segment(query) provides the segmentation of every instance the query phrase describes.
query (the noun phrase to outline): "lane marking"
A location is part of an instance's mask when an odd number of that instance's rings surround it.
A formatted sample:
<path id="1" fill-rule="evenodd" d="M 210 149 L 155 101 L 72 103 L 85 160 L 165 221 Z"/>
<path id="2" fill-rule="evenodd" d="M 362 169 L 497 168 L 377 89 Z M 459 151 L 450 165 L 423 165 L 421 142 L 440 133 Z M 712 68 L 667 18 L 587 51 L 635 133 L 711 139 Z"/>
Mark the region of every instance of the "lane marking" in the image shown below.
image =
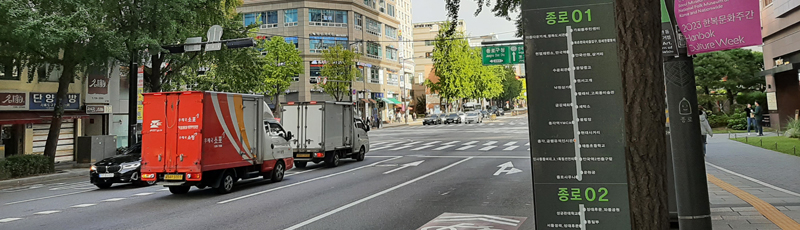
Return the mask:
<path id="1" fill-rule="evenodd" d="M 498 146 L 487 146 L 478 150 L 483 151 L 487 151 L 492 149 Z"/>
<path id="2" fill-rule="evenodd" d="M 490 141 L 486 143 L 483 145 L 488 146 L 493 145 L 498 142 L 496 141 Z"/>
<path id="3" fill-rule="evenodd" d="M 782 192 L 792 195 L 800 197 L 800 194 L 781 188 L 761 181 L 729 170 L 713 164 L 706 162 L 706 164 L 718 169 L 727 173 L 732 174 L 751 181 L 762 185 Z"/>
<path id="4" fill-rule="evenodd" d="M 243 199 L 267 193 L 278 190 L 295 186 L 307 183 L 314 181 L 323 179 L 335 176 L 352 172 L 358 170 L 370 167 L 374 167 L 374 166 L 385 162 L 395 160 L 403 157 L 402 156 L 399 156 L 376 162 L 372 164 L 367 165 L 340 172 L 331 174 L 324 176 L 311 179 L 303 181 L 274 188 L 254 193 L 234 198 L 217 202 L 217 204 L 223 204 Z"/>
<path id="5" fill-rule="evenodd" d="M 45 211 L 34 213 L 34 215 L 47 215 L 62 212 L 57 210 L 53 210 L 51 211 Z"/>
<path id="6" fill-rule="evenodd" d="M 421 160 L 415 162 L 404 164 L 401 166 L 395 169 L 393 169 L 389 171 L 382 173 L 385 174 L 389 174 L 393 172 L 401 170 L 406 168 L 411 167 L 419 166 L 425 160 Z"/>
<path id="7" fill-rule="evenodd" d="M 733 194 L 750 204 L 761 214 L 771 221 L 773 223 L 782 229 L 800 229 L 800 224 L 770 204 L 762 200 L 755 196 L 721 180 L 711 174 L 707 174 L 708 178 L 708 181 Z"/>
<path id="8" fill-rule="evenodd" d="M 438 148 L 433 149 L 433 150 L 437 150 L 437 151 L 452 147 L 454 146 L 452 145 L 446 145 L 442 146 Z"/>
<path id="9" fill-rule="evenodd" d="M 83 208 L 93 206 L 97 204 L 78 204 L 80 205 L 75 205 L 70 207 L 77 208 Z"/>
<path id="10" fill-rule="evenodd" d="M 502 150 L 506 151 L 510 151 L 515 149 L 519 147 L 520 146 L 510 146 Z"/>
<path id="11" fill-rule="evenodd" d="M 530 156 L 447 156 L 427 155 L 407 155 L 410 157 L 434 158 L 466 158 L 485 159 L 530 159 Z"/>
<path id="12" fill-rule="evenodd" d="M 147 192 L 149 193 L 140 193 L 132 195 L 133 196 L 145 196 L 155 194 L 151 192 Z"/>
<path id="13" fill-rule="evenodd" d="M 431 145 L 423 145 L 423 146 L 413 149 L 410 150 L 415 151 L 416 151 L 431 147 L 434 147 Z"/>
<path id="14" fill-rule="evenodd" d="M 505 146 L 511 146 L 517 143 L 516 141 L 511 141 L 513 142 L 509 142 L 504 145 Z"/>
<path id="15" fill-rule="evenodd" d="M 390 149 L 391 151 L 400 150 L 411 147 L 413 145 L 403 145 L 405 146 L 401 146 L 393 149 Z"/>
<path id="16" fill-rule="evenodd" d="M 70 193 L 56 195 L 43 197 L 39 198 L 36 198 L 25 200 L 13 202 L 3 204 L 5 205 L 10 205 L 28 202 L 41 200 L 54 198 L 71 195 L 88 192 L 94 190 L 83 190 L 85 191 L 81 191 Z"/>
<path id="17" fill-rule="evenodd" d="M 359 204 L 390 192 L 408 185 L 423 179 L 439 173 L 471 159 L 473 158 L 466 158 L 437 170 L 419 177 L 413 179 L 385 190 L 382 191 L 361 199 L 325 213 L 320 215 L 315 216 L 315 217 L 285 229 L 286 230 L 294 230 L 302 227 L 332 215 L 349 208 Z"/>
<path id="18" fill-rule="evenodd" d="M 432 145 L 442 142 L 440 141 L 435 141 L 431 142 L 425 144 L 427 145 Z"/>
<path id="19" fill-rule="evenodd" d="M 23 218 L 3 218 L 5 219 L 0 219 L 0 223 L 5 223 L 14 221 L 22 219 Z"/>
<path id="20" fill-rule="evenodd" d="M 526 146 L 530 146 L 530 142 L 529 142 L 524 145 Z"/>
<path id="21" fill-rule="evenodd" d="M 161 189 L 158 191 L 169 191 L 169 188 L 163 188 L 165 189 Z"/>
<path id="22" fill-rule="evenodd" d="M 462 145 L 473 145 L 479 142 L 477 141 L 469 141 L 471 142 L 467 142 Z"/>
<path id="23" fill-rule="evenodd" d="M 460 148 L 456 149 L 457 150 L 462 151 L 476 146 L 472 145 L 467 145 L 465 146 L 464 146 Z"/>
<path id="24" fill-rule="evenodd" d="M 461 141 L 452 141 L 450 142 L 442 144 L 444 145 L 453 145 L 460 142 Z"/>
<path id="25" fill-rule="evenodd" d="M 103 200 L 103 202 L 114 202 L 124 200 L 128 198 L 113 198 L 109 199 Z"/>

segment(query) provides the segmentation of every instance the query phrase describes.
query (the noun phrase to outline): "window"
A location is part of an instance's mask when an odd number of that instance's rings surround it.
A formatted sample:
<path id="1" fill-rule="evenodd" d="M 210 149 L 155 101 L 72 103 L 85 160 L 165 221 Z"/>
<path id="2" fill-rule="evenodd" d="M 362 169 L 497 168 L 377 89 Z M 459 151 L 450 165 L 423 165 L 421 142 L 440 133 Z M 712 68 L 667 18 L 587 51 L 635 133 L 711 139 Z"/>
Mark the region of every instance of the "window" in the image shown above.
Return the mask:
<path id="1" fill-rule="evenodd" d="M 355 29 L 360 30 L 362 30 L 363 24 L 363 16 L 361 14 L 355 13 L 354 12 Z"/>
<path id="2" fill-rule="evenodd" d="M 370 18 L 366 18 L 366 29 L 367 33 L 377 36 L 381 36 L 381 29 L 382 23 L 379 22 L 371 19 Z"/>
<path id="3" fill-rule="evenodd" d="M 433 46 L 435 45 L 435 41 L 433 40 L 425 40 L 425 46 Z"/>
<path id="4" fill-rule="evenodd" d="M 316 26 L 342 27 L 347 27 L 347 11 L 332 10 L 314 9 L 309 9 L 309 25 Z"/>
<path id="5" fill-rule="evenodd" d="M 287 27 L 297 26 L 298 24 L 298 16 L 297 9 L 292 9 L 290 10 L 285 10 L 284 13 L 284 26 Z"/>
<path id="6" fill-rule="evenodd" d="M 426 58 L 432 58 L 433 57 L 433 53 L 431 52 L 426 52 L 425 55 Z"/>
<path id="7" fill-rule="evenodd" d="M 268 11 L 264 12 L 248 13 L 244 14 L 244 25 L 247 26 L 254 24 L 258 24 L 262 28 L 276 28 L 278 21 L 278 11 Z"/>
<path id="8" fill-rule="evenodd" d="M 247 13 L 245 14 L 244 15 L 244 25 L 247 26 L 257 23 L 260 17 L 261 13 Z"/>
<path id="9" fill-rule="evenodd" d="M 275 136 L 284 137 L 285 133 L 285 132 L 281 126 L 277 123 L 265 122 L 266 123 L 265 127 L 270 135 L 271 136 Z"/>
<path id="10" fill-rule="evenodd" d="M 39 80 L 39 82 L 58 82 L 59 80 L 59 76 L 61 75 L 62 71 L 60 66 L 59 65 L 51 64 L 44 64 L 40 66 L 39 66 L 37 70 L 37 76 Z"/>
<path id="11" fill-rule="evenodd" d="M 370 83 L 380 84 L 379 68 L 377 66 L 373 66 L 370 70 Z"/>
<path id="12" fill-rule="evenodd" d="M 392 27 L 388 25 L 386 25 L 385 28 L 385 33 L 386 37 L 394 39 L 397 39 L 397 29 Z"/>
<path id="13" fill-rule="evenodd" d="M 265 11 L 266 17 L 266 21 L 265 19 L 266 24 L 271 25 L 275 24 L 277 28 L 278 20 L 278 11 L 267 11 L 266 13 Z"/>
<path id="14" fill-rule="evenodd" d="M 381 59 L 382 55 L 381 56 L 382 46 L 377 43 L 371 42 L 367 42 L 367 55 L 365 56 L 378 59 Z"/>
<path id="15" fill-rule="evenodd" d="M 323 53 L 321 52 L 337 45 L 341 45 L 343 48 L 347 49 L 348 43 L 348 39 L 345 37 L 317 37 L 313 36 L 309 38 L 310 52 L 315 53 Z"/>
<path id="16" fill-rule="evenodd" d="M 289 43 L 294 45 L 296 49 L 299 48 L 298 39 L 298 37 L 285 37 L 285 42 Z"/>
<path id="17" fill-rule="evenodd" d="M 387 14 L 390 16 L 395 17 L 395 6 L 390 4 L 388 4 L 387 7 Z"/>
<path id="18" fill-rule="evenodd" d="M 397 52 L 398 50 L 394 48 L 390 47 L 386 47 L 386 59 L 397 61 L 398 59 Z"/>
<path id="19" fill-rule="evenodd" d="M 386 5 L 385 0 L 379 0 L 378 4 L 379 6 L 379 11 L 382 13 L 386 13 Z"/>
<path id="20" fill-rule="evenodd" d="M 375 0 L 364 0 L 364 4 L 372 8 L 373 9 L 377 8 L 376 7 L 376 3 Z"/>
<path id="21" fill-rule="evenodd" d="M 18 70 L 18 66 L 12 61 L 4 63 L 0 63 L 0 80 L 20 80 L 19 72 Z M 10 75 L 5 74 L 8 72 Z"/>
<path id="22" fill-rule="evenodd" d="M 387 84 L 397 86 L 399 83 L 399 76 L 395 70 L 391 70 L 387 69 Z"/>

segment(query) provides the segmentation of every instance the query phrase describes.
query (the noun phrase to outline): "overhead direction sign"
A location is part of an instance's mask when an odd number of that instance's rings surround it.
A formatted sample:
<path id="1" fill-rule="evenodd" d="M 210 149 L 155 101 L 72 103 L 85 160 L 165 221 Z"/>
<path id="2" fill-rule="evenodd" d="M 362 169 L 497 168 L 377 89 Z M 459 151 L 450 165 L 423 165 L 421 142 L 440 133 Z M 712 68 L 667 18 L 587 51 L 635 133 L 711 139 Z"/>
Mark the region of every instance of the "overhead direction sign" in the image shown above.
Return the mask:
<path id="1" fill-rule="evenodd" d="M 482 47 L 482 55 L 483 65 L 503 65 L 520 64 L 524 64 L 525 58 L 524 49 L 524 45 L 519 45 L 497 46 L 486 46 Z"/>

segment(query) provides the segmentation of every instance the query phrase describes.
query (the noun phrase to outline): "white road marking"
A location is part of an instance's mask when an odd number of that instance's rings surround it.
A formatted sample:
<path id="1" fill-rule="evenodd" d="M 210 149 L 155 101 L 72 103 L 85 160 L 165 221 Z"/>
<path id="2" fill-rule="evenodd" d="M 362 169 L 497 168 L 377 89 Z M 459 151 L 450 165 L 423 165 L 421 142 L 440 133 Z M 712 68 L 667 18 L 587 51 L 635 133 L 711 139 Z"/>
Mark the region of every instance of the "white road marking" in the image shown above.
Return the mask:
<path id="1" fill-rule="evenodd" d="M 425 144 L 427 145 L 432 145 L 442 142 L 440 141 L 435 141 L 431 142 Z"/>
<path id="2" fill-rule="evenodd" d="M 464 146 L 460 148 L 456 149 L 457 150 L 462 151 L 476 146 L 472 145 L 466 145 L 468 146 Z"/>
<path id="3" fill-rule="evenodd" d="M 530 156 L 450 156 L 430 155 L 406 155 L 409 157 L 433 158 L 466 158 L 485 159 L 530 159 Z"/>
<path id="4" fill-rule="evenodd" d="M 127 199 L 128 198 L 113 198 L 109 199 L 103 200 L 103 202 L 114 202 Z"/>
<path id="5" fill-rule="evenodd" d="M 413 145 L 403 145 L 405 146 L 396 147 L 398 148 L 391 149 L 389 149 L 393 151 L 396 150 L 400 150 L 411 147 Z"/>
<path id="6" fill-rule="evenodd" d="M 475 145 L 473 144 L 478 143 L 478 141 L 471 141 L 463 144 L 464 145 Z"/>
<path id="7" fill-rule="evenodd" d="M 332 215 L 354 206 L 374 198 L 385 194 L 408 185 L 428 177 L 439 173 L 471 159 L 473 158 L 467 158 L 460 161 L 454 163 L 432 172 L 416 178 L 382 191 L 343 206 L 320 215 L 315 216 L 315 217 L 305 221 L 285 229 L 288 230 L 292 230 L 297 229 Z"/>
<path id="8" fill-rule="evenodd" d="M 520 146 L 510 146 L 502 150 L 506 151 L 510 151 L 515 149 L 519 147 Z"/>
<path id="9" fill-rule="evenodd" d="M 774 189 L 791 195 L 800 197 L 800 194 L 781 188 L 761 181 L 726 169 L 715 165 L 708 162 L 705 163 L 724 172 L 725 172 L 738 176 L 751 181 L 765 186 Z"/>
<path id="10" fill-rule="evenodd" d="M 423 145 L 423 146 L 413 149 L 412 150 L 412 151 L 416 151 L 431 147 L 434 147 L 431 145 Z"/>
<path id="11" fill-rule="evenodd" d="M 515 168 L 514 169 L 513 163 L 509 161 L 509 162 L 496 166 L 500 168 L 492 175 L 496 176 L 506 173 L 506 175 L 518 173 L 523 171 Z"/>
<path id="12" fill-rule="evenodd" d="M 47 215 L 62 212 L 57 210 L 53 210 L 51 211 L 45 211 L 34 213 L 36 215 Z"/>
<path id="13" fill-rule="evenodd" d="M 162 188 L 164 189 L 160 189 L 159 191 L 169 191 L 169 188 Z"/>
<path id="14" fill-rule="evenodd" d="M 97 204 L 78 204 L 80 205 L 75 205 L 70 207 L 77 208 L 83 208 L 93 206 Z"/>
<path id="15" fill-rule="evenodd" d="M 529 142 L 524 145 L 526 146 L 530 146 L 530 142 Z"/>
<path id="16" fill-rule="evenodd" d="M 490 141 L 486 143 L 483 145 L 488 146 L 493 145 L 498 142 L 496 141 Z"/>
<path id="17" fill-rule="evenodd" d="M 155 194 L 151 192 L 147 193 L 141 193 L 135 194 L 132 196 L 145 196 Z"/>
<path id="18" fill-rule="evenodd" d="M 3 204 L 5 205 L 9 205 L 22 203 L 34 201 L 47 199 L 65 196 L 71 195 L 88 192 L 93 190 L 83 190 L 85 191 L 81 191 L 70 193 L 56 195 L 43 197 L 39 198 L 36 198 L 25 200 L 13 202 Z"/>
<path id="19" fill-rule="evenodd" d="M 0 219 L 0 223 L 5 223 L 14 221 L 22 219 L 23 218 L 3 218 L 5 219 Z"/>
<path id="20" fill-rule="evenodd" d="M 511 146 L 517 143 L 516 141 L 511 141 L 513 142 L 509 142 L 504 145 L 505 146 Z"/>
<path id="21" fill-rule="evenodd" d="M 452 141 L 450 142 L 442 144 L 444 145 L 453 145 L 460 142 L 461 141 Z"/>
<path id="22" fill-rule="evenodd" d="M 398 171 L 402 169 L 415 166 L 419 166 L 425 160 L 420 160 L 422 161 L 418 161 L 410 163 L 404 164 L 401 166 L 397 168 L 383 173 L 384 174 L 389 174 L 393 172 Z"/>
<path id="23" fill-rule="evenodd" d="M 498 146 L 487 146 L 478 150 L 482 151 L 487 151 L 497 147 Z"/>
<path id="24" fill-rule="evenodd" d="M 432 150 L 437 150 L 437 151 L 445 149 L 452 147 L 454 146 L 452 145 L 445 145 L 438 148 Z"/>
<path id="25" fill-rule="evenodd" d="M 359 167 L 348 170 L 319 177 L 303 181 L 274 188 L 254 193 L 234 198 L 217 202 L 219 204 L 223 204 L 243 199 L 263 194 L 282 189 L 299 185 L 335 176 L 352 172 L 358 170 L 370 167 L 374 167 L 374 166 L 385 162 L 395 160 L 403 157 L 402 156 L 398 156 L 392 158 L 376 162 L 372 164 Z"/>
<path id="26" fill-rule="evenodd" d="M 527 150 L 531 150 L 529 147 Z"/>

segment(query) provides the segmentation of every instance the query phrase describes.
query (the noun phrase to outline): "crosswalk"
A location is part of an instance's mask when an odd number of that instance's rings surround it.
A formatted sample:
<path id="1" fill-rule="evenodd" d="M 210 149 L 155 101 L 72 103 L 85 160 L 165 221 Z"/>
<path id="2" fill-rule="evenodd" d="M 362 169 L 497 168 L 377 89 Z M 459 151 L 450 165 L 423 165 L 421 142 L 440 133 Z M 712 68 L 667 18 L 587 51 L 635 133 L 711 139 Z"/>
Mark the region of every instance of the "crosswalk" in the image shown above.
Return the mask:
<path id="1" fill-rule="evenodd" d="M 531 150 L 526 146 L 530 146 L 530 142 L 512 141 L 500 141 L 488 140 L 486 141 L 469 141 L 465 142 L 459 141 L 382 141 L 370 143 L 370 151 L 442 151 L 520 151 Z"/>
<path id="2" fill-rule="evenodd" d="M 401 130 L 422 129 L 438 128 L 447 127 L 501 127 L 508 126 L 519 127 L 523 127 L 527 128 L 528 121 L 521 121 L 517 122 L 509 122 L 487 123 L 472 123 L 466 124 L 468 123 L 456 124 L 445 124 L 435 125 L 413 126 L 393 128 L 392 130 L 396 130 L 403 129 Z"/>

